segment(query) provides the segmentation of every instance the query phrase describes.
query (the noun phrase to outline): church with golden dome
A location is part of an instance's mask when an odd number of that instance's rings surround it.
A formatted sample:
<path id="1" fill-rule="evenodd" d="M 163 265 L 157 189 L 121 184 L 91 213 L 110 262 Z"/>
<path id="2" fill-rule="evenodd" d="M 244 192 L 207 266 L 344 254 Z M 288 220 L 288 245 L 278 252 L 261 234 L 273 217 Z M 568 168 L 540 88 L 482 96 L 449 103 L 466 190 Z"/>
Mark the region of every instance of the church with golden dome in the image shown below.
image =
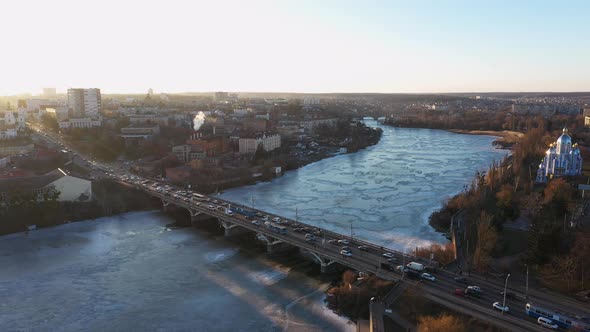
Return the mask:
<path id="1" fill-rule="evenodd" d="M 555 143 L 551 144 L 539 166 L 537 173 L 536 180 L 537 183 L 546 183 L 548 179 L 559 176 L 569 176 L 580 175 L 582 171 L 582 158 L 577 144 L 572 144 L 572 140 L 568 133 L 567 128 L 564 128 L 562 134 Z"/>

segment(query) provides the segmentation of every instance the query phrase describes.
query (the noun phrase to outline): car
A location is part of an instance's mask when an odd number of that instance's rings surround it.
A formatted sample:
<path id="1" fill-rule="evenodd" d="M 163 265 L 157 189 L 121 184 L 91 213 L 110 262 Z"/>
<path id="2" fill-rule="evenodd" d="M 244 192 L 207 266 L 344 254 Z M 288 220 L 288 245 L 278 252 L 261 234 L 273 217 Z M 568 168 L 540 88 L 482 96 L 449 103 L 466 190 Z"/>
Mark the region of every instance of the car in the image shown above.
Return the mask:
<path id="1" fill-rule="evenodd" d="M 538 317 L 537 322 L 539 324 L 544 327 L 552 329 L 558 329 L 559 326 L 550 319 L 545 317 Z"/>
<path id="2" fill-rule="evenodd" d="M 385 263 L 381 263 L 381 268 L 391 271 L 395 271 L 395 269 L 392 265 Z"/>
<path id="3" fill-rule="evenodd" d="M 338 240 L 334 239 L 328 241 L 329 244 L 338 245 Z"/>
<path id="4" fill-rule="evenodd" d="M 516 294 L 512 292 L 506 292 L 506 298 L 509 299 L 514 299 L 516 298 Z M 503 291 L 499 294 L 502 296 L 504 296 L 504 291 Z"/>
<path id="5" fill-rule="evenodd" d="M 278 217 L 274 217 L 273 219 L 272 217 L 272 221 L 278 223 L 282 222 L 280 221 L 282 220 Z"/>
<path id="6" fill-rule="evenodd" d="M 257 226 L 260 226 L 261 224 L 261 222 L 257 220 L 254 220 L 250 223 Z"/>
<path id="7" fill-rule="evenodd" d="M 454 294 L 458 296 L 465 296 L 465 290 L 461 288 L 457 288 L 454 290 Z"/>
<path id="8" fill-rule="evenodd" d="M 398 263 L 399 261 L 397 258 L 393 257 L 386 260 L 389 262 L 392 263 Z"/>
<path id="9" fill-rule="evenodd" d="M 509 307 L 507 306 L 501 306 L 503 305 L 499 302 L 494 302 L 493 304 L 493 308 L 504 312 L 509 312 Z"/>
<path id="10" fill-rule="evenodd" d="M 411 279 L 420 279 L 421 275 L 419 272 L 412 269 L 407 268 L 406 272 L 405 270 L 405 275 L 406 275 Z"/>
<path id="11" fill-rule="evenodd" d="M 455 282 L 463 284 L 468 284 L 469 282 L 470 281 L 466 278 L 462 276 L 459 276 L 454 278 Z"/>
<path id="12" fill-rule="evenodd" d="M 352 256 L 352 252 L 345 250 L 341 250 L 340 253 L 342 255 L 348 257 Z"/>
<path id="13" fill-rule="evenodd" d="M 383 257 L 388 258 L 393 258 L 394 256 L 393 254 L 389 252 L 386 252 L 382 254 Z"/>
<path id="14" fill-rule="evenodd" d="M 211 210 L 214 210 L 216 208 L 212 205 L 208 205 L 208 207 L 207 208 Z"/>
<path id="15" fill-rule="evenodd" d="M 422 273 L 421 276 L 422 279 L 425 279 L 431 281 L 435 281 L 436 279 L 435 277 L 428 273 Z"/>
<path id="16" fill-rule="evenodd" d="M 362 251 L 368 251 L 369 249 L 369 247 L 368 246 L 360 245 L 362 246 L 358 246 L 358 249 Z"/>
<path id="17" fill-rule="evenodd" d="M 229 209 L 225 211 L 226 214 L 230 216 L 232 216 L 235 214 L 230 210 Z"/>
<path id="18" fill-rule="evenodd" d="M 482 291 L 480 287 L 478 286 L 468 286 L 467 289 L 470 290 L 481 293 Z"/>
<path id="19" fill-rule="evenodd" d="M 341 239 L 337 241 L 339 244 L 349 245 L 349 241 L 346 239 Z"/>
<path id="20" fill-rule="evenodd" d="M 352 251 L 349 249 L 351 248 L 347 246 L 343 246 L 342 248 L 341 246 L 341 250 Z"/>
<path id="21" fill-rule="evenodd" d="M 308 233 L 305 236 L 305 240 L 309 242 L 312 242 L 316 240 L 316 239 L 315 235 Z"/>
<path id="22" fill-rule="evenodd" d="M 406 267 L 402 265 L 398 265 L 397 267 L 396 265 L 396 269 L 397 271 L 407 273 L 409 269 Z"/>

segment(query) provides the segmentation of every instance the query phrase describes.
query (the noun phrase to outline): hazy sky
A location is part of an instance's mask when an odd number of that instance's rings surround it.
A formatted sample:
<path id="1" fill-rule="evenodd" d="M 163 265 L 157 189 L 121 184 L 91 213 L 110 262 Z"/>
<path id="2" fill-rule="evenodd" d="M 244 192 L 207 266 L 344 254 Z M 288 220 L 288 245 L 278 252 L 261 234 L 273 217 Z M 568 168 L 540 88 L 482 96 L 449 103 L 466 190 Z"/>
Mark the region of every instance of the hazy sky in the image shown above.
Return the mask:
<path id="1" fill-rule="evenodd" d="M 590 91 L 590 1 L 544 1 L 538 0 L 450 1 L 347 1 L 295 0 L 256 1 L 102 0 L 98 1 L 64 0 L 14 0 L 1 4 L 0 35 L 3 46 L 0 55 L 0 94 L 27 92 L 39 93 L 42 87 L 56 87 L 61 92 L 70 87 L 99 87 L 105 92 L 146 92 L 149 87 L 159 92 L 210 91 L 362 92 L 551 91 Z"/>

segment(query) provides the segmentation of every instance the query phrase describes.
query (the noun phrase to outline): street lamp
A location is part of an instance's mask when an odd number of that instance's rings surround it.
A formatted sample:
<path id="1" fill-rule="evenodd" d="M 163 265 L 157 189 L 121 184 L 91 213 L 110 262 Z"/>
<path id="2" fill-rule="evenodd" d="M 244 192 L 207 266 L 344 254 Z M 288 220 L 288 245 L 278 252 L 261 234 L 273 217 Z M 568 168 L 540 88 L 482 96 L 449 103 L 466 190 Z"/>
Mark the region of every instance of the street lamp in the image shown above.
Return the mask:
<path id="1" fill-rule="evenodd" d="M 526 281 L 525 296 L 525 300 L 528 301 L 528 294 L 529 278 L 529 271 L 528 264 L 525 264 L 526 268 Z"/>
<path id="2" fill-rule="evenodd" d="M 504 315 L 505 307 L 506 295 L 507 289 L 507 285 L 508 279 L 510 276 L 510 274 L 508 274 L 505 280 L 505 284 L 503 296 L 502 314 L 503 315 Z"/>

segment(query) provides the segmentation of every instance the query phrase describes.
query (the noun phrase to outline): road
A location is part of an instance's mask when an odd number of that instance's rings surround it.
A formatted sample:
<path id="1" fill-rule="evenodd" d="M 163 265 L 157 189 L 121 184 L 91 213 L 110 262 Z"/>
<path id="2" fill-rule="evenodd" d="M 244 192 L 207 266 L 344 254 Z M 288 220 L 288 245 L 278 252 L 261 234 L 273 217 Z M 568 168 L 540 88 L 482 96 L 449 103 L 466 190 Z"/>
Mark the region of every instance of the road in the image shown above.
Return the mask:
<path id="1" fill-rule="evenodd" d="M 99 163 L 84 156 L 74 149 L 61 141 L 58 135 L 42 133 L 42 128 L 32 126 L 47 140 L 78 155 L 79 162 L 91 168 L 96 175 L 103 177 L 110 177 L 127 183 L 165 201 L 187 209 L 195 213 L 205 213 L 225 222 L 237 225 L 268 237 L 283 241 L 313 253 L 317 259 L 325 264 L 336 262 L 360 271 L 372 273 L 384 279 L 400 281 L 403 277 L 401 271 L 388 269 L 404 262 L 419 261 L 421 259 L 326 230 L 321 230 L 314 226 L 288 219 L 217 198 L 212 197 L 205 201 L 198 201 L 179 194 L 183 189 L 168 186 L 169 190 L 161 190 L 166 185 L 155 179 L 145 179 L 129 174 L 127 168 L 121 165 Z M 493 324 L 511 330 L 544 331 L 533 318 L 527 316 L 524 309 L 525 305 L 524 285 L 511 285 L 507 288 L 517 296 L 513 299 L 507 299 L 506 303 L 511 312 L 503 315 L 492 308 L 492 303 L 498 301 L 502 302 L 503 280 L 487 280 L 478 276 L 470 276 L 468 285 L 476 285 L 482 288 L 483 294 L 481 298 L 466 297 L 454 295 L 455 288 L 465 288 L 468 284 L 460 284 L 454 280 L 455 274 L 440 269 L 435 273 L 436 281 L 403 279 L 406 283 L 419 288 L 430 298 L 446 305 L 453 306 Z M 540 304 L 549 304 L 567 313 L 590 316 L 590 305 L 556 294 L 549 295 L 537 290 L 529 289 L 529 302 Z M 287 234 L 280 234 L 265 226 L 263 222 L 256 224 L 250 219 L 236 213 L 232 215 L 227 213 L 227 206 L 240 207 L 258 213 L 257 220 L 267 217 L 267 219 L 280 218 L 281 224 L 287 227 Z M 306 239 L 306 234 L 320 230 L 314 242 Z M 344 245 L 351 252 L 350 257 L 342 254 Z M 389 253 L 393 257 L 391 262 L 382 254 Z M 141 183 L 150 180 L 150 186 Z M 346 243 L 333 243 L 340 240 Z M 302 231 L 295 231 L 302 228 L 307 228 Z"/>

